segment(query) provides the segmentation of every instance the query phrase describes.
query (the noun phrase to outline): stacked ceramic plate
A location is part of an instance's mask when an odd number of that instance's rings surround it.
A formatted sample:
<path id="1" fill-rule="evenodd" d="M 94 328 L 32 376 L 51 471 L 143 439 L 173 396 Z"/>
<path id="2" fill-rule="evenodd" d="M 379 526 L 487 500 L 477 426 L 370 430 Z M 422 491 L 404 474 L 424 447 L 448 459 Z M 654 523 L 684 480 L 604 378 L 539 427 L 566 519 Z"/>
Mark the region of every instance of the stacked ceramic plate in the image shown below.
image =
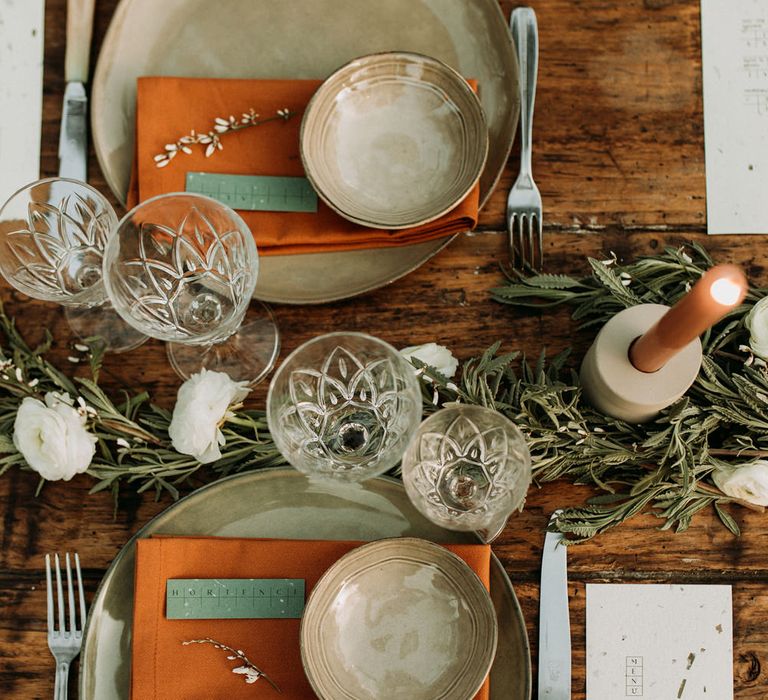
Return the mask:
<path id="1" fill-rule="evenodd" d="M 359 547 L 343 557 L 325 573 L 313 590 L 303 616 L 301 630 L 302 658 L 306 674 L 318 696 L 324 700 L 384 700 L 390 698 L 408 698 L 412 700 L 465 700 L 474 696 L 483 684 L 493 662 L 497 641 L 497 619 L 489 593 L 476 574 L 459 557 L 440 546 L 421 539 L 400 538 L 379 541 Z"/>
<path id="2" fill-rule="evenodd" d="M 449 66 L 435 59 L 413 53 L 398 52 L 369 55 L 352 61 L 331 75 L 316 92 L 304 115 L 301 133 L 301 155 L 308 178 L 322 199 L 342 216 L 361 225 L 393 229 L 417 226 L 434 220 L 452 209 L 465 198 L 479 180 L 488 154 L 488 129 L 480 102 L 468 82 Z"/>

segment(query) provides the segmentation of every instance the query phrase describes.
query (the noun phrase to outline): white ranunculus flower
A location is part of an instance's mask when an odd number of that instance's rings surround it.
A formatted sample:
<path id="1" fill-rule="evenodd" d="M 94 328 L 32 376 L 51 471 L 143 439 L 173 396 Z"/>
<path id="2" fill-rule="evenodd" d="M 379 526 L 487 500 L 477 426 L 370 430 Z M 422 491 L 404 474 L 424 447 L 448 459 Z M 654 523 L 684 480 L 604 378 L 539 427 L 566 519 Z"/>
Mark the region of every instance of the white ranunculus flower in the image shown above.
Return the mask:
<path id="1" fill-rule="evenodd" d="M 768 461 L 762 460 L 757 460 L 737 467 L 719 469 L 713 472 L 713 479 L 718 488 L 727 495 L 736 498 L 761 506 L 768 506 Z"/>
<path id="2" fill-rule="evenodd" d="M 754 354 L 763 359 L 768 359 L 768 297 L 764 297 L 757 302 L 752 308 L 747 315 L 744 322 L 746 327 L 750 332 L 749 344 Z"/>
<path id="3" fill-rule="evenodd" d="M 414 357 L 436 369 L 447 378 L 452 378 L 456 372 L 459 364 L 457 359 L 453 355 L 449 349 L 433 342 L 420 345 L 407 347 L 400 350 L 401 354 L 409 360 Z"/>
<path id="4" fill-rule="evenodd" d="M 14 425 L 13 442 L 30 467 L 47 480 L 69 480 L 76 474 L 85 472 L 92 461 L 97 439 L 85 429 L 86 417 L 73 408 L 69 395 L 50 392 L 45 395 L 45 403 L 32 397 L 25 397 L 18 409 Z"/>
<path id="5" fill-rule="evenodd" d="M 219 426 L 230 416 L 230 407 L 241 402 L 250 393 L 246 382 L 235 382 L 226 373 L 203 370 L 199 373 L 192 375 L 179 389 L 169 429 L 169 434 L 174 448 L 180 453 L 190 455 L 202 463 L 213 462 L 221 457 L 220 446 L 225 445 L 225 438 Z"/>

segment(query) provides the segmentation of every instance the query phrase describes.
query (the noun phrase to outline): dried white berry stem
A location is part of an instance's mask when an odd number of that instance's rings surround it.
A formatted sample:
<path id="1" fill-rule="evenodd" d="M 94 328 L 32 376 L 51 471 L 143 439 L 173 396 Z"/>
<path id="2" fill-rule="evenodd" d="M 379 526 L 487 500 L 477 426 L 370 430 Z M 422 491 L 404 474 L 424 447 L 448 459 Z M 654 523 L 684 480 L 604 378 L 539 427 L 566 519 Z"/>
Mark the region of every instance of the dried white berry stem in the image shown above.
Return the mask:
<path id="1" fill-rule="evenodd" d="M 206 133 L 198 133 L 193 129 L 189 134 L 182 137 L 175 142 L 166 144 L 163 152 L 154 156 L 155 165 L 159 168 L 166 167 L 178 153 L 192 154 L 192 150 L 190 146 L 194 144 L 206 145 L 205 156 L 209 157 L 217 150 L 224 149 L 221 140 L 222 134 L 256 126 L 269 122 L 279 120 L 287 121 L 295 114 L 286 108 L 279 109 L 274 116 L 263 118 L 252 108 L 238 119 L 231 114 L 228 118 L 216 117 L 212 129 Z"/>
<path id="2" fill-rule="evenodd" d="M 262 677 L 269 682 L 278 693 L 283 693 L 278 685 L 265 673 L 249 660 L 242 650 L 237 650 L 227 645 L 210 638 L 189 640 L 181 642 L 183 645 L 200 644 L 210 644 L 219 649 L 228 652 L 227 660 L 234 660 L 238 659 L 246 665 L 235 668 L 231 672 L 246 675 L 245 682 L 252 683 Z"/>

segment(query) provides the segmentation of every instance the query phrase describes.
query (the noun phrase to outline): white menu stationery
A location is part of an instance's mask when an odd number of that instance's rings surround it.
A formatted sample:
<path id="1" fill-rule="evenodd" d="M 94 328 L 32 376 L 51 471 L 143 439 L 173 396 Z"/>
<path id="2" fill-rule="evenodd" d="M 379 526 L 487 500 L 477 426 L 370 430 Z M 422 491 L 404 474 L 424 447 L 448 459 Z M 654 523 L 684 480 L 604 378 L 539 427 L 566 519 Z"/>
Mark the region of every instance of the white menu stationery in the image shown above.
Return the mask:
<path id="1" fill-rule="evenodd" d="M 702 49 L 707 206 L 707 224 L 709 234 L 734 233 L 768 233 L 768 208 L 766 204 L 766 183 L 768 179 L 768 0 L 701 0 Z"/>
<path id="2" fill-rule="evenodd" d="M 722 585 L 612 584 L 588 584 L 586 588 L 587 672 L 587 700 L 622 700 L 626 698 L 642 698 L 646 700 L 733 700 L 732 605 L 731 586 Z"/>
<path id="3" fill-rule="evenodd" d="M 44 0 L 0 0 L 0 204 L 22 186 L 39 178 L 40 144 L 42 113 L 44 30 Z"/>

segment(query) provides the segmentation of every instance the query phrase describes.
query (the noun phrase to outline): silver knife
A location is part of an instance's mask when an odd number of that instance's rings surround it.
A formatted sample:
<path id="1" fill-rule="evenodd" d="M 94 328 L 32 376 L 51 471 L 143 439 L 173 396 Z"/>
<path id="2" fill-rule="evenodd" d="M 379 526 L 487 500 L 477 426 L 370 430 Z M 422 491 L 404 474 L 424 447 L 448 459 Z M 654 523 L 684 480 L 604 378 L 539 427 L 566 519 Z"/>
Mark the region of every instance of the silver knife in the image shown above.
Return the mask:
<path id="1" fill-rule="evenodd" d="M 59 145 L 59 176 L 85 181 L 87 180 L 87 130 L 88 104 L 85 86 L 88 80 L 90 47 L 91 42 L 95 0 L 67 0 L 67 9 L 65 77 L 67 82 L 64 97 Z"/>
<path id="2" fill-rule="evenodd" d="M 538 681 L 538 699 L 543 700 L 571 700 L 571 643 L 568 601 L 566 545 L 560 543 L 563 538 L 562 533 L 546 532 L 542 561 L 540 595 Z M 551 524 L 560 511 L 556 511 L 550 520 Z"/>

